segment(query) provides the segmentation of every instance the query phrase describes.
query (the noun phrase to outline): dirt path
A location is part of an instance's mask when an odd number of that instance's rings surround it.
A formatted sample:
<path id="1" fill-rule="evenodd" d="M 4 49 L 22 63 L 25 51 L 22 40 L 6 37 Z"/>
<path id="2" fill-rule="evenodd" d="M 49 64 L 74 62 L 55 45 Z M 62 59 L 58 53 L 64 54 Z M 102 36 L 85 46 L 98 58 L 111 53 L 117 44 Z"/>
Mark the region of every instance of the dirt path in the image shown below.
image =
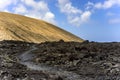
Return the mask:
<path id="1" fill-rule="evenodd" d="M 79 75 L 75 73 L 71 72 L 65 71 L 64 70 L 52 67 L 42 64 L 37 64 L 31 61 L 35 56 L 36 55 L 32 54 L 32 51 L 39 49 L 36 47 L 34 46 L 36 45 L 32 46 L 30 50 L 26 51 L 20 55 L 19 54 L 20 63 L 24 65 L 25 65 L 32 70 L 45 71 L 46 71 L 50 73 L 58 75 L 64 78 L 64 80 L 86 80 L 84 79 Z"/>

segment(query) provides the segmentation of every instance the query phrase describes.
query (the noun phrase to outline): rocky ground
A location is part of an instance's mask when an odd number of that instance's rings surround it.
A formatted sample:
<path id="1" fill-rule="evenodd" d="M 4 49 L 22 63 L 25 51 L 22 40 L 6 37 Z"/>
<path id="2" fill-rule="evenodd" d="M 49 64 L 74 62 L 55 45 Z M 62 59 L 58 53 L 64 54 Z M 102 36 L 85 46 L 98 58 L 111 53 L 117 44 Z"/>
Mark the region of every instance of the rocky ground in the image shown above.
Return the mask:
<path id="1" fill-rule="evenodd" d="M 116 42 L 106 43 L 101 43 L 85 41 L 81 43 L 75 42 L 65 42 L 62 40 L 61 40 L 57 42 L 46 42 L 39 44 L 31 43 L 16 41 L 1 41 L 0 44 L 0 80 L 120 80 L 120 43 Z"/>

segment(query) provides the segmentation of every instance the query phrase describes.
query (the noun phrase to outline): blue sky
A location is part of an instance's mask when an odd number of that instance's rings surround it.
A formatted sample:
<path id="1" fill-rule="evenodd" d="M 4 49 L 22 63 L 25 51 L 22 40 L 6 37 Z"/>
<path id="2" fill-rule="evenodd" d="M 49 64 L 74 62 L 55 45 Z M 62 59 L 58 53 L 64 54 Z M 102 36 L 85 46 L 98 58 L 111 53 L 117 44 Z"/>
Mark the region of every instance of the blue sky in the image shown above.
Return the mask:
<path id="1" fill-rule="evenodd" d="M 120 42 L 120 0 L 0 0 L 0 11 L 9 12 L 13 13 L 31 17 L 44 20 L 51 23 L 56 25 L 82 38 L 86 40 L 101 42 L 110 42 L 115 41 Z"/>

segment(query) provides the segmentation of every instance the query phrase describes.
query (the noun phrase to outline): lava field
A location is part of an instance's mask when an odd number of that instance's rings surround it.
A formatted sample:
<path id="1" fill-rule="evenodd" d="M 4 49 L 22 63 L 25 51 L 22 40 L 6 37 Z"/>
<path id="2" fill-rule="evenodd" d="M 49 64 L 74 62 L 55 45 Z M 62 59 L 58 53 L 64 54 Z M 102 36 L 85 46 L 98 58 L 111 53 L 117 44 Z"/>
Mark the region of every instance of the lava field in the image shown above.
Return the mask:
<path id="1" fill-rule="evenodd" d="M 118 42 L 106 42 L 102 43 L 85 41 L 81 43 L 77 42 L 65 42 L 62 40 L 54 42 L 46 42 L 38 44 L 25 42 L 17 41 L 6 41 L 6 40 L 0 42 L 0 80 L 120 80 L 120 43 Z"/>

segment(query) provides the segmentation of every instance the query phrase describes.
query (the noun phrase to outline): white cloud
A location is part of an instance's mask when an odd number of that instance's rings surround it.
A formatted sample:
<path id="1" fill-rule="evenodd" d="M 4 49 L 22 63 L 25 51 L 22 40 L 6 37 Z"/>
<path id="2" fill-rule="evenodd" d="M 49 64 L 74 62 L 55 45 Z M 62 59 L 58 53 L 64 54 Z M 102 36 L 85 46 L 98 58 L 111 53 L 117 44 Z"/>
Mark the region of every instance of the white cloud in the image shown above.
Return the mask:
<path id="1" fill-rule="evenodd" d="M 26 7 L 21 4 L 19 5 L 18 6 L 14 8 L 15 13 L 22 13 L 23 14 L 27 12 L 27 11 Z"/>
<path id="2" fill-rule="evenodd" d="M 79 16 L 74 17 L 76 16 L 71 17 L 68 17 L 68 19 L 69 23 L 70 23 L 76 26 L 79 26 L 84 23 L 87 23 L 90 18 L 91 14 L 91 12 L 90 11 L 86 11 L 84 12 Z"/>
<path id="3" fill-rule="evenodd" d="M 111 24 L 120 24 L 120 18 L 113 18 L 115 19 L 110 19 L 109 22 Z"/>
<path id="4" fill-rule="evenodd" d="M 98 2 L 100 3 L 97 3 L 93 6 L 98 9 L 103 7 L 102 4 L 103 3 Z"/>
<path id="5" fill-rule="evenodd" d="M 48 7 L 47 3 L 45 3 L 45 2 L 41 0 L 42 1 L 37 2 L 33 0 L 28 0 L 30 1 L 26 0 L 22 0 L 22 2 L 26 4 L 26 5 L 31 7 L 37 10 L 45 10 L 43 11 L 48 10 L 49 10 Z"/>
<path id="6" fill-rule="evenodd" d="M 81 21 L 83 22 L 87 22 L 85 21 L 89 20 L 90 16 L 91 16 L 91 12 L 89 11 L 85 11 L 81 16 Z"/>
<path id="7" fill-rule="evenodd" d="M 61 2 L 61 0 L 59 0 L 59 2 L 60 6 L 59 6 L 61 10 L 61 12 L 63 12 L 67 14 L 75 14 L 83 12 L 82 11 L 72 6 L 72 3 L 68 1 L 64 2 L 65 1 Z"/>
<path id="8" fill-rule="evenodd" d="M 31 6 L 35 6 L 36 2 L 33 0 L 28 0 L 30 1 L 26 0 L 21 0 L 21 2 L 25 3 L 27 5 Z"/>
<path id="9" fill-rule="evenodd" d="M 47 12 L 44 17 L 43 20 L 45 20 L 49 22 L 50 21 L 53 23 L 55 23 L 55 20 L 52 20 L 56 17 L 55 16 L 53 13 L 49 12 Z"/>
<path id="10" fill-rule="evenodd" d="M 94 11 L 95 13 L 95 10 L 106 9 L 104 10 L 109 9 L 113 7 L 120 7 L 120 0 L 104 0 L 103 2 L 99 2 L 95 3 L 89 2 L 86 4 L 86 9 L 89 10 L 90 10 L 91 7 L 91 11 Z M 108 18 L 108 23 L 113 24 L 115 24 L 120 23 L 120 18 L 115 18 L 113 18 L 117 16 L 116 15 L 119 17 L 119 14 L 114 12 L 106 12 L 106 16 L 110 18 Z"/>
<path id="11" fill-rule="evenodd" d="M 94 5 L 95 8 L 100 9 L 106 9 L 110 8 L 114 6 L 120 6 L 120 0 L 105 0 L 103 3 L 99 2 Z"/>
<path id="12" fill-rule="evenodd" d="M 3 10 L 8 6 L 12 4 L 16 4 L 17 0 L 0 0 L 0 10 Z"/>
<path id="13" fill-rule="evenodd" d="M 22 14 L 26 16 L 35 18 L 44 20 L 51 23 L 56 24 L 55 20 L 55 16 L 50 10 L 46 2 L 42 0 L 36 2 L 35 0 L 28 0 L 30 1 L 26 0 L 22 0 L 18 3 L 20 4 L 13 9 L 15 13 Z"/>
<path id="14" fill-rule="evenodd" d="M 120 6 L 120 0 L 104 0 L 104 2 L 101 2 L 93 3 L 89 1 L 86 5 L 87 10 L 88 9 L 92 7 L 94 9 L 108 9 L 113 7 L 114 6 Z"/>
<path id="15" fill-rule="evenodd" d="M 58 4 L 61 12 L 67 15 L 68 22 L 73 25 L 78 26 L 79 26 L 84 23 L 86 23 L 89 19 L 92 13 L 89 11 L 84 11 L 84 12 L 81 10 L 71 5 L 73 4 L 69 1 L 71 0 L 58 0 Z"/>
<path id="16" fill-rule="evenodd" d="M 93 8 L 94 5 L 95 4 L 89 1 L 85 6 L 85 9 L 88 10 Z"/>

